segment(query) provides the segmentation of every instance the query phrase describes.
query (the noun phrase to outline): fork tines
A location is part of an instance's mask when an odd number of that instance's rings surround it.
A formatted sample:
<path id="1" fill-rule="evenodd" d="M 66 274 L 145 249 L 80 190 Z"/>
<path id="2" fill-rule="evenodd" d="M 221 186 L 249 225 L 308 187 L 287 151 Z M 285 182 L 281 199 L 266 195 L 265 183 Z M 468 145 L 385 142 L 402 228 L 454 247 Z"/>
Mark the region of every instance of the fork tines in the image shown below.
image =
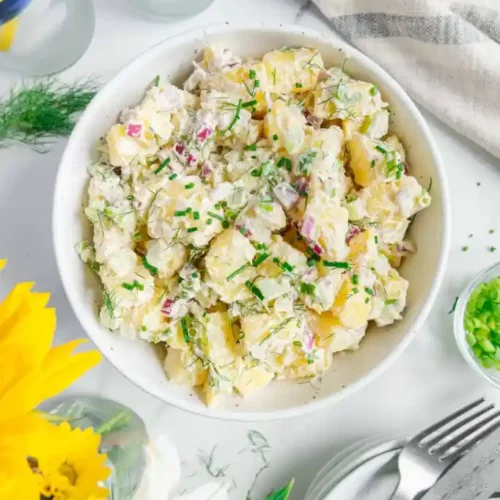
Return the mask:
<path id="1" fill-rule="evenodd" d="M 500 411 L 495 411 L 495 404 L 484 404 L 486 400 L 482 398 L 467 405 L 421 432 L 414 437 L 420 447 L 426 448 L 430 454 L 438 456 L 439 460 L 448 462 L 454 460 L 468 451 L 479 442 L 500 426 Z"/>

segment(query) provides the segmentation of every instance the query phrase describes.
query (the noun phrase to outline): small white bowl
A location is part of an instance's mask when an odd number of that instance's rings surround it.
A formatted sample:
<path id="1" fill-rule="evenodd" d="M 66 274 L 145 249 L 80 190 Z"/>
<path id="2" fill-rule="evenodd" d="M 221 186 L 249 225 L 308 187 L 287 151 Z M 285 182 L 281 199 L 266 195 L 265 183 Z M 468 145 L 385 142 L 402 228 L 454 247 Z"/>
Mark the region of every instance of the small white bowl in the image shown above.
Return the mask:
<path id="1" fill-rule="evenodd" d="M 81 117 L 70 139 L 60 165 L 55 189 L 53 219 L 54 246 L 60 275 L 70 303 L 83 328 L 112 364 L 129 379 L 153 395 L 180 408 L 203 415 L 228 419 L 254 421 L 296 416 L 337 402 L 374 379 L 400 355 L 426 317 L 436 296 L 443 275 L 449 240 L 449 203 L 443 167 L 432 137 L 420 113 L 404 91 L 386 72 L 366 57 L 346 44 L 319 33 L 296 26 L 266 27 L 262 25 L 241 27 L 224 25 L 190 31 L 167 40 L 149 50 L 129 64 L 101 90 Z M 182 83 L 192 68 L 191 61 L 200 57 L 207 42 L 220 44 L 243 56 L 260 56 L 273 49 L 292 45 L 315 47 L 321 52 L 327 65 L 341 65 L 347 55 L 346 71 L 355 77 L 376 84 L 390 105 L 392 128 L 402 139 L 413 174 L 426 187 L 432 179 L 432 206 L 416 216 L 410 235 L 418 246 L 418 252 L 404 263 L 400 271 L 410 282 L 407 307 L 402 320 L 389 327 L 368 333 L 359 350 L 335 356 L 333 367 L 323 378 L 321 384 L 300 384 L 293 382 L 275 382 L 252 398 L 228 397 L 221 407 L 207 408 L 191 388 L 172 385 L 166 377 L 154 348 L 144 342 L 128 340 L 100 326 L 96 313 L 96 301 L 100 294 L 98 280 L 80 261 L 74 249 L 75 244 L 84 239 L 91 239 L 91 228 L 83 213 L 89 178 L 86 167 L 96 159 L 97 142 L 117 120 L 122 109 L 140 102 L 148 85 L 158 73 L 166 73 L 174 83 Z"/>
<path id="2" fill-rule="evenodd" d="M 457 345 L 462 356 L 473 370 L 499 389 L 500 387 L 500 371 L 498 370 L 485 368 L 480 362 L 469 345 L 466 339 L 467 332 L 464 327 L 464 318 L 466 306 L 471 294 L 477 286 L 500 276 L 500 263 L 495 264 L 482 270 L 472 279 L 460 295 L 455 307 L 454 316 L 454 332 Z"/>

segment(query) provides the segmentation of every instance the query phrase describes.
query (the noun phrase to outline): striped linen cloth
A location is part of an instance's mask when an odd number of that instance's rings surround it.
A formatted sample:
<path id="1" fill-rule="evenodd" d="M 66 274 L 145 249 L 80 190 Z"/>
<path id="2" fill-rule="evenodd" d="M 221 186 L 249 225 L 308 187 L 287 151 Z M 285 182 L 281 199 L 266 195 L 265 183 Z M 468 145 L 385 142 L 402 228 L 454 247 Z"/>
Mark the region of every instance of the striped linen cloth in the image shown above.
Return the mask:
<path id="1" fill-rule="evenodd" d="M 349 42 L 381 65 L 398 80 L 413 98 L 457 131 L 475 142 L 500 159 L 500 0 L 311 0 L 329 20 L 335 30 Z"/>

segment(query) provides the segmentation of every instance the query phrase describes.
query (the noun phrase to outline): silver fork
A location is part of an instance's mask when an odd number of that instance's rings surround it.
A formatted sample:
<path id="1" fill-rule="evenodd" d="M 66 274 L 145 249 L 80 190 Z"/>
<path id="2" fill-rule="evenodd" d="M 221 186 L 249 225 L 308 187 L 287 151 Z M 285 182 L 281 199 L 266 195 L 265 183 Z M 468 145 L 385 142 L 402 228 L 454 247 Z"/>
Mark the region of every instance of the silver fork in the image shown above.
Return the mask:
<path id="1" fill-rule="evenodd" d="M 400 454 L 398 460 L 398 465 L 400 476 L 400 483 L 390 500 L 414 500 L 416 496 L 432 487 L 445 470 L 480 441 L 500 425 L 500 421 L 494 422 L 500 415 L 500 411 L 493 412 L 476 422 L 474 421 L 488 413 L 494 408 L 493 404 L 480 407 L 484 402 L 484 397 L 464 407 L 424 430 L 410 439 Z M 470 413 L 473 408 L 477 410 Z"/>

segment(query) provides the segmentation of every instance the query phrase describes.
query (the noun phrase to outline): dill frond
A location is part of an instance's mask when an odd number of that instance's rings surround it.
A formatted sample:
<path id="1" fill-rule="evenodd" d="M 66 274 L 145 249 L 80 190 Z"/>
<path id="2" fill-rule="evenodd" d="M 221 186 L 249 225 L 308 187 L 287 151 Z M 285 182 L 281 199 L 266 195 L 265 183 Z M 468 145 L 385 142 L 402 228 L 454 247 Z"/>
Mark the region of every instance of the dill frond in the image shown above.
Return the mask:
<path id="1" fill-rule="evenodd" d="M 15 142 L 26 144 L 41 153 L 45 152 L 56 137 L 65 137 L 69 136 L 75 124 L 75 114 L 84 110 L 99 89 L 97 83 L 90 79 L 68 84 L 59 82 L 52 78 L 36 80 L 31 84 L 22 84 L 11 89 L 9 95 L 0 104 L 0 148 L 4 148 Z"/>

